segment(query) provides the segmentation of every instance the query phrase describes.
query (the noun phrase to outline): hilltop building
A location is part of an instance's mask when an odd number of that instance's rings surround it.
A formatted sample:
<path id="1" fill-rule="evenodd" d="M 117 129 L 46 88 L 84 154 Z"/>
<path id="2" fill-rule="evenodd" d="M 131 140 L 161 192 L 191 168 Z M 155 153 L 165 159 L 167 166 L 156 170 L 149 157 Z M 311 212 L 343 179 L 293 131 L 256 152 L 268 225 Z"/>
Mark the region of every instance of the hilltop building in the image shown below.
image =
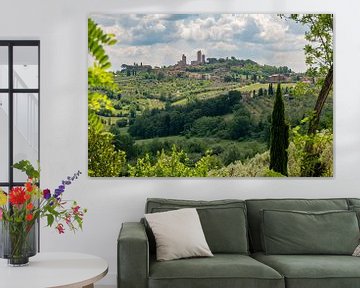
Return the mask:
<path id="1" fill-rule="evenodd" d="M 282 74 L 274 74 L 268 77 L 268 82 L 272 83 L 287 82 L 289 81 L 287 80 L 289 80 L 287 76 Z"/>
<path id="2" fill-rule="evenodd" d="M 202 53 L 200 49 L 198 52 L 197 50 L 197 59 L 198 63 L 201 63 L 202 59 Z"/>
<path id="3" fill-rule="evenodd" d="M 190 64 L 191 65 L 198 65 L 205 64 L 206 60 L 205 55 L 204 53 L 203 55 L 201 50 L 198 50 L 196 56 L 197 56 L 196 60 L 191 61 Z M 185 67 L 187 64 L 187 58 L 185 54 L 183 54 L 181 60 L 178 61 L 176 65 L 177 66 L 181 67 Z"/>
<path id="4" fill-rule="evenodd" d="M 201 50 L 197 51 L 197 60 L 191 61 L 191 65 L 196 65 L 205 64 L 205 54 L 202 54 Z"/>
<path id="5" fill-rule="evenodd" d="M 182 56 L 182 59 L 178 61 L 177 65 L 182 67 L 186 66 L 186 57 L 184 53 Z"/>
<path id="6" fill-rule="evenodd" d="M 142 61 L 139 66 L 139 64 L 134 62 L 134 64 L 132 65 L 123 64 L 121 65 L 121 69 L 122 71 L 126 70 L 139 71 L 147 71 L 152 69 L 152 66 L 150 65 L 143 65 Z"/>

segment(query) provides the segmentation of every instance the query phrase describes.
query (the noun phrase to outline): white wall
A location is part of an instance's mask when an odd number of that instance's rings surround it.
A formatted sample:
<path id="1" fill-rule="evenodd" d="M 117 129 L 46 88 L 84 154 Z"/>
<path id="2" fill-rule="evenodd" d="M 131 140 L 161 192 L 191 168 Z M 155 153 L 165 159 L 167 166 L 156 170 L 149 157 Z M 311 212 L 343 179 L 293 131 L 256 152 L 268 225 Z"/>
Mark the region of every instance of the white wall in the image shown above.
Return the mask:
<path id="1" fill-rule="evenodd" d="M 46 228 L 42 229 L 42 241 L 41 246 L 43 251 L 76 251 L 96 254 L 106 259 L 110 266 L 109 275 L 101 283 L 115 285 L 116 277 L 116 241 L 121 223 L 125 221 L 137 221 L 143 214 L 145 199 L 149 197 L 188 198 L 195 199 L 286 197 L 359 197 L 360 171 L 360 130 L 357 125 L 360 121 L 360 90 L 359 86 L 360 48 L 360 40 L 358 32 L 358 20 L 360 16 L 358 0 L 345 0 L 339 1 L 317 0 L 308 1 L 298 0 L 205 1 L 199 0 L 165 1 L 133 0 L 60 0 L 56 1 L 42 0 L 0 0 L 0 39 L 41 39 L 41 150 L 42 182 L 43 186 L 54 187 L 65 176 L 79 169 L 84 172 L 80 180 L 71 187 L 67 193 L 67 197 L 76 199 L 89 210 L 85 223 L 84 232 L 74 235 L 70 233 L 60 236 Z M 336 12 L 336 91 L 335 95 L 336 147 L 336 176 L 332 179 L 152 179 L 91 179 L 86 176 L 87 164 L 87 15 L 92 12 L 231 12 Z"/>

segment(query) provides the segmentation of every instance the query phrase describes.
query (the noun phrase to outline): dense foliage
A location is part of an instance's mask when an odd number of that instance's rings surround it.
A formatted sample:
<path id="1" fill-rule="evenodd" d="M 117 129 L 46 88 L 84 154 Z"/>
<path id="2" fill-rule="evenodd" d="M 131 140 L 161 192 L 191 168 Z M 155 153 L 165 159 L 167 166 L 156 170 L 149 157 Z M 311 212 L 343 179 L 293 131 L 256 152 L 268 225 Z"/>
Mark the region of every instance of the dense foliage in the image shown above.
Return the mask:
<path id="1" fill-rule="evenodd" d="M 139 158 L 134 166 L 129 165 L 129 170 L 130 176 L 139 177 L 204 177 L 208 176 L 208 171 L 215 165 L 212 160 L 211 156 L 207 155 L 203 157 L 193 165 L 190 161 L 187 155 L 184 151 L 177 151 L 176 146 L 173 146 L 170 154 L 165 153 L 165 151 L 158 152 L 156 162 L 152 162 L 148 153 L 144 158 Z"/>
<path id="2" fill-rule="evenodd" d="M 108 177 L 115 177 L 120 175 L 123 168 L 125 164 L 125 153 L 121 150 L 119 151 L 115 150 L 113 143 L 113 134 L 112 134 L 103 130 L 101 126 L 98 130 L 98 125 L 92 122 L 97 120 L 90 119 L 89 123 L 88 134 L 88 172 L 89 176 Z"/>
<path id="3" fill-rule="evenodd" d="M 170 106 L 163 110 L 157 109 L 153 109 L 149 111 L 144 111 L 143 115 L 137 117 L 134 123 L 130 126 L 128 131 L 131 136 L 137 137 L 142 139 L 182 134 L 191 128 L 194 122 L 200 118 L 208 116 L 215 116 L 224 115 L 232 112 L 236 104 L 239 104 L 241 97 L 241 93 L 237 91 L 231 91 L 226 95 L 221 95 L 217 97 L 206 100 L 198 101 L 180 106 Z"/>

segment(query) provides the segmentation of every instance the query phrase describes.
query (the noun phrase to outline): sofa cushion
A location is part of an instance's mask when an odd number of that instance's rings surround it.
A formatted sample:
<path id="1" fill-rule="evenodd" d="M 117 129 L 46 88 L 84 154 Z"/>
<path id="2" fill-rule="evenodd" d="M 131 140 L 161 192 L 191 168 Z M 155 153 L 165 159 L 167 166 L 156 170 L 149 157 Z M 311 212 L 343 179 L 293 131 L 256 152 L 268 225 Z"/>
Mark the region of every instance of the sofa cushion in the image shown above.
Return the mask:
<path id="1" fill-rule="evenodd" d="M 360 198 L 349 198 L 347 199 L 348 203 L 348 206 L 360 206 Z"/>
<path id="2" fill-rule="evenodd" d="M 256 253 L 251 256 L 257 260 L 273 268 L 285 277 L 286 288 L 316 288 L 320 287 L 333 288 L 356 288 L 360 287 L 360 258 L 358 257 L 338 255 L 266 255 L 263 253 Z"/>
<path id="3" fill-rule="evenodd" d="M 349 208 L 350 211 L 354 211 L 356 213 L 358 221 L 359 229 L 360 227 L 360 205 L 358 206 L 351 205 Z"/>
<path id="4" fill-rule="evenodd" d="M 186 208 L 177 210 L 158 213 L 145 214 L 145 217 L 155 237 L 157 246 L 156 254 L 157 260 L 161 261 L 178 259 L 181 258 L 198 257 L 213 256 L 213 255 L 209 248 L 205 238 L 197 211 L 195 208 Z"/>
<path id="5" fill-rule="evenodd" d="M 216 254 L 212 257 L 206 259 L 202 258 L 184 259 L 172 261 L 158 262 L 154 260 L 150 262 L 149 283 L 149 288 L 213 288 L 233 288 L 237 287 L 256 288 L 284 288 L 284 279 L 277 271 L 245 255 L 225 254 Z"/>
<path id="6" fill-rule="evenodd" d="M 231 253 L 248 254 L 247 220 L 247 216 L 245 202 L 241 200 L 227 200 L 205 201 L 182 200 L 164 199 L 153 199 L 147 199 L 146 213 L 150 213 L 163 212 L 171 210 L 190 207 L 197 209 L 205 237 L 210 249 L 214 253 Z M 151 233 L 149 233 L 149 238 L 152 239 Z"/>
<path id="7" fill-rule="evenodd" d="M 266 254 L 305 254 L 352 255 L 359 242 L 359 236 L 360 236 L 357 217 L 355 212 L 346 210 L 338 211 L 311 212 L 276 210 L 262 210 L 262 232 L 264 248 Z"/>
<path id="8" fill-rule="evenodd" d="M 348 210 L 347 199 L 255 199 L 253 200 L 246 200 L 246 204 L 247 208 L 249 229 L 250 240 L 252 251 L 256 252 L 258 251 L 262 251 L 261 238 L 261 228 L 260 230 L 261 216 L 260 211 L 266 209 L 292 210 L 307 211 L 316 211 L 339 210 Z"/>

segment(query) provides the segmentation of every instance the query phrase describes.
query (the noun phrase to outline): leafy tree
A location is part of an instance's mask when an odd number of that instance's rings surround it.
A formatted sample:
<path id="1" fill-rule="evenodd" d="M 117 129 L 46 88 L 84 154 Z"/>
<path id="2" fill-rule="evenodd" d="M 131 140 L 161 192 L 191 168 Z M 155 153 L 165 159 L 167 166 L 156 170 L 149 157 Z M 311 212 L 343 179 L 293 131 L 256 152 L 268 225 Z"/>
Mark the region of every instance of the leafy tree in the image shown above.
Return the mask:
<path id="1" fill-rule="evenodd" d="M 292 140 L 288 148 L 289 154 L 288 168 L 289 172 L 289 176 L 299 176 L 303 170 L 309 167 L 314 167 L 308 174 L 312 177 L 333 177 L 333 134 L 331 130 L 325 129 L 320 131 L 314 135 L 309 136 L 309 135 L 301 133 L 301 125 L 295 127 L 291 130 Z M 310 158 L 308 154 L 304 151 L 305 146 L 310 140 L 314 148 L 314 151 L 319 157 Z M 301 124 L 305 124 L 310 118 L 305 118 Z M 307 161 L 315 161 L 312 163 L 307 163 Z"/>
<path id="2" fill-rule="evenodd" d="M 242 107 L 241 108 L 235 111 L 233 120 L 230 124 L 230 135 L 231 139 L 237 140 L 244 137 L 248 136 L 249 133 L 251 128 L 251 121 L 250 114 L 247 110 L 246 108 Z"/>
<path id="3" fill-rule="evenodd" d="M 319 154 L 314 149 L 313 143 L 310 139 L 313 139 L 319 127 L 320 119 L 322 112 L 324 106 L 333 86 L 333 14 L 292 14 L 289 16 L 285 17 L 310 28 L 305 34 L 305 38 L 309 43 L 304 48 L 306 58 L 306 62 L 309 67 L 308 74 L 319 79 L 318 83 L 321 87 L 313 112 L 310 118 L 308 130 L 309 140 L 306 144 L 304 150 L 307 156 L 302 169 L 302 176 L 313 176 L 316 168 L 315 166 L 318 161 Z"/>
<path id="4" fill-rule="evenodd" d="M 133 105 L 131 105 L 130 108 L 128 118 L 129 125 L 131 125 L 135 122 L 136 116 L 136 107 Z"/>
<path id="5" fill-rule="evenodd" d="M 149 154 L 146 154 L 144 158 L 138 158 L 137 163 L 133 166 L 129 164 L 129 170 L 130 176 L 139 177 L 206 177 L 210 169 L 214 168 L 212 163 L 213 163 L 210 155 L 206 155 L 196 162 L 194 167 L 192 167 L 187 154 L 183 151 L 178 151 L 175 144 L 172 149 L 171 154 L 166 154 L 164 150 L 158 153 L 157 157 L 155 162 L 152 162 Z"/>
<path id="6" fill-rule="evenodd" d="M 209 176 L 212 177 L 216 176 L 217 177 L 263 177 L 268 176 L 269 158 L 269 150 L 261 154 L 256 154 L 253 158 L 243 161 L 236 161 L 227 166 L 220 169 L 214 170 L 209 171 Z"/>
<path id="7" fill-rule="evenodd" d="M 316 90 L 314 86 L 310 84 L 301 82 L 298 82 L 295 86 L 293 90 L 293 96 L 301 98 L 314 95 L 316 92 Z"/>
<path id="8" fill-rule="evenodd" d="M 89 115 L 88 140 L 88 172 L 89 176 L 96 177 L 115 177 L 119 176 L 125 164 L 125 153 L 121 151 L 116 151 L 113 143 L 113 134 L 104 131 L 101 123 L 96 115 L 93 114 Z"/>
<path id="9" fill-rule="evenodd" d="M 128 120 L 124 118 L 120 118 L 122 119 L 118 119 L 116 122 L 117 127 L 126 127 L 128 122 Z"/>
<path id="10" fill-rule="evenodd" d="M 278 83 L 272 116 L 271 130 L 270 147 L 270 164 L 269 168 L 274 171 L 282 174 L 286 176 L 288 175 L 287 171 L 287 167 L 288 157 L 287 150 L 289 143 L 289 128 L 285 121 L 285 114 L 284 103 L 282 97 L 281 88 Z"/>
<path id="11" fill-rule="evenodd" d="M 221 154 L 221 159 L 224 165 L 226 165 L 226 166 L 233 162 L 234 162 L 242 158 L 242 156 L 241 149 L 237 146 L 234 144 L 227 146 L 225 151 L 222 153 Z"/>
<path id="12" fill-rule="evenodd" d="M 264 94 L 264 89 L 263 88 L 259 88 L 258 92 L 258 96 L 263 96 Z"/>
<path id="13" fill-rule="evenodd" d="M 113 143 L 117 151 L 124 151 L 126 154 L 128 160 L 132 159 L 136 156 L 136 152 L 135 141 L 129 134 L 125 133 L 121 133 L 121 130 L 116 126 L 111 126 L 109 132 L 113 134 Z"/>
<path id="14" fill-rule="evenodd" d="M 220 130 L 224 130 L 225 128 L 225 123 L 222 117 L 209 117 L 205 116 L 196 120 L 191 128 L 190 133 L 197 136 L 204 137 L 208 137 L 215 136 L 216 133 Z"/>
<path id="15" fill-rule="evenodd" d="M 309 43 L 304 48 L 306 58 L 306 62 L 309 67 L 308 75 L 309 74 L 314 77 L 319 77 L 320 79 L 321 88 L 314 108 L 314 114 L 311 118 L 309 124 L 308 135 L 315 134 L 318 127 L 322 110 L 326 100 L 333 86 L 333 14 L 291 14 L 287 18 L 308 27 L 310 29 L 305 34 L 305 38 Z"/>
<path id="16" fill-rule="evenodd" d="M 233 77 L 230 75 L 225 75 L 224 78 L 224 82 L 232 82 L 233 81 Z"/>

